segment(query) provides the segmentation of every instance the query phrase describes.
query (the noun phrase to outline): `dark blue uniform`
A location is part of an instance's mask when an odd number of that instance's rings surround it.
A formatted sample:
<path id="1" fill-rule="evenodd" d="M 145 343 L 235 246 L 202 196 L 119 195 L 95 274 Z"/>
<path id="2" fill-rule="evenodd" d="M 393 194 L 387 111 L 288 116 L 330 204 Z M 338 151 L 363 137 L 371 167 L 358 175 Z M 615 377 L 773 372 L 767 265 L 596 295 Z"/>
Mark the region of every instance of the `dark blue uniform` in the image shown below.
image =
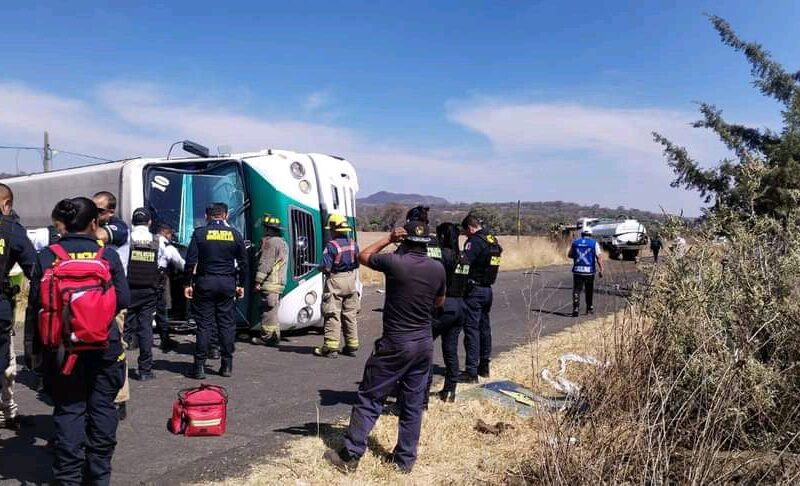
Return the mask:
<path id="1" fill-rule="evenodd" d="M 125 364 L 120 332 L 114 322 L 109 322 L 109 341 L 107 350 L 82 352 L 70 376 L 63 376 L 52 352 L 45 353 L 43 366 L 46 386 L 54 402 L 54 422 L 55 428 L 53 474 L 56 483 L 68 485 L 92 484 L 105 485 L 110 483 L 112 456 L 116 445 L 117 411 L 114 400 L 125 379 Z M 129 288 L 119 256 L 114 250 L 106 248 L 102 257 L 110 263 L 114 287 L 116 291 L 118 312 L 127 307 L 130 301 Z M 92 235 L 66 234 L 58 243 L 74 258 L 93 258 L 100 247 Z M 43 249 L 38 256 L 39 269 L 51 268 L 56 256 L 48 249 Z M 31 299 L 38 304 L 39 280 L 32 280 Z"/>
<path id="2" fill-rule="evenodd" d="M 465 307 L 464 338 L 464 344 L 466 353 L 465 370 L 468 375 L 475 377 L 480 372 L 487 369 L 491 357 L 492 341 L 490 322 L 490 313 L 493 301 L 493 294 L 490 282 L 483 278 L 490 270 L 490 244 L 486 241 L 489 236 L 481 230 L 467 238 L 464 249 L 464 253 L 471 267 L 470 279 L 471 289 L 464 298 Z"/>
<path id="3" fill-rule="evenodd" d="M 217 328 L 223 367 L 231 367 L 234 349 L 235 331 L 235 290 L 237 286 L 243 286 L 247 271 L 246 249 L 241 234 L 221 220 L 213 220 L 204 227 L 196 228 L 187 251 L 186 266 L 187 277 L 194 285 L 193 305 L 197 326 L 195 361 L 202 363 L 206 360 L 213 329 Z"/>
<path id="4" fill-rule="evenodd" d="M 469 268 L 465 263 L 465 256 L 454 253 L 450 248 L 442 248 L 440 261 L 445 269 L 447 281 L 447 291 L 444 307 L 439 312 L 437 318 L 433 320 L 432 332 L 434 340 L 441 336 L 442 340 L 442 352 L 446 370 L 443 391 L 450 392 L 455 392 L 458 381 L 459 368 L 458 351 L 458 339 L 466 318 L 464 303 L 465 282 Z M 433 376 L 432 372 L 429 376 L 428 389 L 430 391 Z"/>
<path id="5" fill-rule="evenodd" d="M 344 448 L 350 456 L 360 458 L 366 450 L 367 438 L 382 410 L 384 399 L 400 384 L 400 412 L 398 440 L 393 453 L 394 461 L 403 468 L 410 469 L 415 463 L 432 356 L 432 341 L 431 326 L 435 299 L 445 295 L 446 280 L 444 268 L 439 263 L 416 251 L 410 251 L 402 254 L 385 254 L 373 255 L 369 262 L 369 267 L 386 274 L 386 296 L 383 315 L 383 336 L 376 341 L 374 351 L 367 361 L 344 441 Z"/>
<path id="6" fill-rule="evenodd" d="M 3 374 L 10 364 L 11 355 L 10 344 L 11 334 L 13 330 L 13 302 L 14 292 L 8 279 L 8 274 L 14 264 L 19 263 L 25 276 L 32 280 L 37 280 L 36 252 L 27 236 L 25 229 L 17 222 L 6 216 L 0 216 L 0 374 Z M 7 403 L 1 403 L 0 418 L 8 420 L 13 419 L 16 411 L 13 402 Z M 2 387 L 11 386 L 13 382 L 0 377 L 0 393 L 2 393 Z"/>

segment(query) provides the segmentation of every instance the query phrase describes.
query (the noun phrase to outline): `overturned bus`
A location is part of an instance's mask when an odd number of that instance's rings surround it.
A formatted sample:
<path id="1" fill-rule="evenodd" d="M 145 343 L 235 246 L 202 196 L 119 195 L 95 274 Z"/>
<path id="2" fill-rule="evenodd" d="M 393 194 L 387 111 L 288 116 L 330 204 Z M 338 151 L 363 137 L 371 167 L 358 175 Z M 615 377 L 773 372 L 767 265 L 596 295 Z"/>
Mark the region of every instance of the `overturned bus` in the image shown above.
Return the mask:
<path id="1" fill-rule="evenodd" d="M 358 179 L 353 166 L 344 158 L 316 153 L 304 154 L 280 150 L 264 150 L 259 152 L 183 158 L 137 158 L 16 177 L 3 180 L 15 192 L 15 204 L 23 225 L 30 229 L 49 226 L 51 212 L 55 204 L 62 198 L 91 195 L 99 191 L 110 191 L 118 197 L 117 215 L 128 223 L 135 207 L 148 207 L 154 216 L 154 223 L 167 223 L 175 229 L 175 244 L 184 249 L 188 246 L 194 228 L 205 224 L 205 207 L 212 202 L 225 202 L 229 207 L 229 224 L 241 232 L 247 243 L 251 274 L 245 288 L 251 289 L 260 239 L 264 235 L 260 217 L 267 212 L 282 219 L 290 260 L 286 266 L 287 282 L 279 312 L 279 323 L 284 330 L 322 325 L 321 304 L 323 276 L 318 268 L 328 234 L 324 223 L 330 214 L 339 213 L 355 224 Z M 189 318 L 181 281 L 172 280 L 170 292 L 172 303 L 169 316 L 171 324 L 178 328 L 186 325 Z M 237 326 L 247 328 L 258 324 L 258 300 L 251 291 L 237 305 Z"/>

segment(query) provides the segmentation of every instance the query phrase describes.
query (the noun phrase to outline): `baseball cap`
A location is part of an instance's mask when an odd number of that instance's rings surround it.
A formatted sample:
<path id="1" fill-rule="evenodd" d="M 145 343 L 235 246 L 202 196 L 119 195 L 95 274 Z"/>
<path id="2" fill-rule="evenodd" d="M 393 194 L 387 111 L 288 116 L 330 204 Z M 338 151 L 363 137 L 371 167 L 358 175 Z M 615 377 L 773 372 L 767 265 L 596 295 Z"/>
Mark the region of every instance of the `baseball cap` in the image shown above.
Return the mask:
<path id="1" fill-rule="evenodd" d="M 422 221 L 409 221 L 403 226 L 407 234 L 404 239 L 407 241 L 424 244 L 430 244 L 434 239 L 431 237 L 428 225 Z"/>

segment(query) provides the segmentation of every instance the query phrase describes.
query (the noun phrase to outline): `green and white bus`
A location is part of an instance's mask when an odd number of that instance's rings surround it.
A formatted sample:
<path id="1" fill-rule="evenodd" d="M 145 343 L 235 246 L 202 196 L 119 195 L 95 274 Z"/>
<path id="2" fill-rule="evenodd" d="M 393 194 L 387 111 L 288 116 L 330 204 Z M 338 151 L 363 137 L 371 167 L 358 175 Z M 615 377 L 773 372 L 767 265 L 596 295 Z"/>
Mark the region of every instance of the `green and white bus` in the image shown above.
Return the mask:
<path id="1" fill-rule="evenodd" d="M 15 207 L 27 229 L 49 226 L 51 211 L 57 201 L 66 197 L 89 196 L 103 190 L 113 192 L 118 198 L 117 216 L 129 223 L 132 211 L 138 207 L 147 207 L 153 212 L 155 222 L 166 222 L 175 229 L 176 244 L 185 248 L 188 244 L 194 228 L 205 224 L 205 207 L 212 202 L 225 202 L 229 207 L 229 224 L 240 231 L 249 244 L 251 279 L 256 267 L 257 252 L 262 235 L 261 216 L 266 212 L 281 218 L 291 259 L 286 267 L 287 283 L 279 313 L 280 326 L 284 330 L 322 325 L 321 304 L 323 277 L 318 268 L 328 235 L 324 224 L 331 213 L 343 214 L 355 225 L 358 179 L 354 167 L 341 157 L 312 153 L 305 154 L 282 150 L 264 150 L 257 152 L 209 156 L 195 144 L 184 145 L 200 156 L 185 158 L 137 158 L 16 177 L 3 180 L 15 192 Z M 258 324 L 257 300 L 252 292 L 248 292 L 238 306 L 238 324 L 241 329 Z M 179 282 L 172 282 L 170 321 L 177 326 L 187 323 L 188 315 Z"/>

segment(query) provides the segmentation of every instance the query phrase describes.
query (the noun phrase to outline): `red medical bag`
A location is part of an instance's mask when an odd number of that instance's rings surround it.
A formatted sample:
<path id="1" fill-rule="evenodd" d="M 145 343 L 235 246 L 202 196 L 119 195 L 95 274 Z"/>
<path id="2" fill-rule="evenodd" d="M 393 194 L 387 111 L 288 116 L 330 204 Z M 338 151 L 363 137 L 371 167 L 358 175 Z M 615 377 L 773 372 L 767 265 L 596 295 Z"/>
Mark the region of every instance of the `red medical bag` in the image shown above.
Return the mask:
<path id="1" fill-rule="evenodd" d="M 178 398 L 173 405 L 172 417 L 167 424 L 168 430 L 175 434 L 183 434 L 187 436 L 220 436 L 224 434 L 226 429 L 228 395 L 226 390 L 222 387 L 203 383 L 198 387 L 181 390 L 178 394 Z"/>

